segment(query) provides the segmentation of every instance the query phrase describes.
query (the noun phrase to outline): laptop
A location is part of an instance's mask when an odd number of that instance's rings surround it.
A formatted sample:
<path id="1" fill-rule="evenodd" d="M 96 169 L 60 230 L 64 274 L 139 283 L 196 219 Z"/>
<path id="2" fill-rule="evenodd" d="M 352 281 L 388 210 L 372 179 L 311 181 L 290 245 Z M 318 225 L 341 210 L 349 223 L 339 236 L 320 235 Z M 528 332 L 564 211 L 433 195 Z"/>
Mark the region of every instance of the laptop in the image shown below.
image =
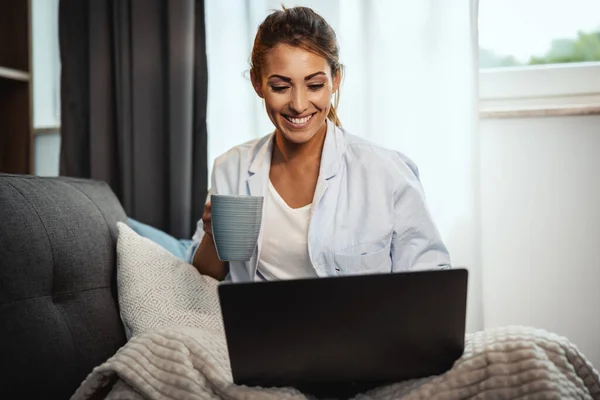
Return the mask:
<path id="1" fill-rule="evenodd" d="M 466 269 L 441 270 L 249 283 L 223 284 L 218 288 L 234 383 L 241 385 L 268 387 L 294 387 L 306 393 L 321 397 L 348 397 L 375 387 L 405 380 L 440 374 L 448 370 L 463 353 L 464 347 L 468 273 Z"/>

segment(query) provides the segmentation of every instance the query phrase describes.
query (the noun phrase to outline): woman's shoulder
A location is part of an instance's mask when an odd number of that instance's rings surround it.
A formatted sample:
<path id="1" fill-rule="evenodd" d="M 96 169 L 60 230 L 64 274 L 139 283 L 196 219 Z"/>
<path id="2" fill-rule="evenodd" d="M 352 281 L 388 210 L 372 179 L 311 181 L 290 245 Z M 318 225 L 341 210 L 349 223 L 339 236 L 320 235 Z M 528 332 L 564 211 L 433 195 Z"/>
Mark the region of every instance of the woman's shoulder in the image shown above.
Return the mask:
<path id="1" fill-rule="evenodd" d="M 214 162 L 214 169 L 227 168 L 229 166 L 238 167 L 243 164 L 247 164 L 249 165 L 256 156 L 272 137 L 272 134 L 268 134 L 257 139 L 253 139 L 233 147 L 217 157 Z"/>
<path id="2" fill-rule="evenodd" d="M 403 174 L 407 174 L 418 178 L 419 174 L 417 165 L 413 160 L 403 153 L 378 144 L 356 135 L 344 131 L 344 137 L 346 144 L 347 161 L 351 164 L 363 166 L 370 169 L 376 168 L 380 168 L 388 172 L 396 173 L 399 169 Z"/>

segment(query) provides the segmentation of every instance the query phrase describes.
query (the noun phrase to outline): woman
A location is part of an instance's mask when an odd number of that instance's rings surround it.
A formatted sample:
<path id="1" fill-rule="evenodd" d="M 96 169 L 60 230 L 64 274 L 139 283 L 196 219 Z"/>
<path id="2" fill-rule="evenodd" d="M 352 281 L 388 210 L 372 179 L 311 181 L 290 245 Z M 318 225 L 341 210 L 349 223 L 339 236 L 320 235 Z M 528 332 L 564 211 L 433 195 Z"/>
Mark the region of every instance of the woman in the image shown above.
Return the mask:
<path id="1" fill-rule="evenodd" d="M 350 134 L 342 129 L 336 110 L 342 73 L 335 33 L 325 20 L 309 8 L 297 7 L 271 13 L 259 27 L 252 51 L 250 76 L 255 91 L 264 101 L 267 113 L 275 128 L 274 134 L 235 147 L 215 160 L 209 194 L 239 194 L 265 197 L 262 227 L 256 253 L 250 262 L 223 262 L 218 259 L 212 235 L 210 205 L 208 201 L 186 259 L 203 274 L 222 280 L 228 275 L 233 282 L 284 279 L 392 272 L 450 267 L 449 255 L 427 209 L 416 166 L 401 153 L 380 147 Z"/>

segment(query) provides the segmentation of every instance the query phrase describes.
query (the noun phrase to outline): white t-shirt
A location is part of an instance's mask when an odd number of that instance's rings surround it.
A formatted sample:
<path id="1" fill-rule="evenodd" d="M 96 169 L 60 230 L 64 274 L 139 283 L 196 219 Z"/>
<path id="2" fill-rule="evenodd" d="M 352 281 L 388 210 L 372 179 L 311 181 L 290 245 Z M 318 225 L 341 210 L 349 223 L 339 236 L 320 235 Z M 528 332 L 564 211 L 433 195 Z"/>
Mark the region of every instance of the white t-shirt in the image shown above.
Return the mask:
<path id="1" fill-rule="evenodd" d="M 318 276 L 310 260 L 308 250 L 308 230 L 311 214 L 312 204 L 299 208 L 293 209 L 286 203 L 269 180 L 265 206 L 262 248 L 259 257 L 257 279 L 278 280 L 295 279 L 313 277 Z"/>

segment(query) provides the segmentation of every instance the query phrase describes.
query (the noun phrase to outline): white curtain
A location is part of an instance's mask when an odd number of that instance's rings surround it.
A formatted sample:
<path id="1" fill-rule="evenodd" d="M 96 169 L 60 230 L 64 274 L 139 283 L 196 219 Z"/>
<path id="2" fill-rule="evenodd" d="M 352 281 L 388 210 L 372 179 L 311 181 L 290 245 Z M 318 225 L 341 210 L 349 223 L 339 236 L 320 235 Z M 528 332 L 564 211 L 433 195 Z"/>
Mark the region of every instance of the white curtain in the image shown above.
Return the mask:
<path id="1" fill-rule="evenodd" d="M 262 103 L 252 90 L 248 74 L 250 53 L 257 27 L 271 10 L 298 5 L 311 7 L 331 23 L 339 39 L 341 61 L 346 67 L 346 75 L 342 84 L 339 113 L 343 126 L 350 132 L 406 154 L 418 164 L 430 207 L 440 230 L 449 248 L 454 267 L 465 266 L 470 270 L 467 331 L 474 331 L 484 328 L 482 309 L 478 170 L 477 109 L 477 0 L 449 1 L 443 0 L 325 0 L 273 1 L 269 0 L 207 0 L 206 4 L 207 46 L 209 69 L 208 123 L 209 141 L 209 162 L 232 146 L 269 133 L 273 128 L 264 111 Z"/>

